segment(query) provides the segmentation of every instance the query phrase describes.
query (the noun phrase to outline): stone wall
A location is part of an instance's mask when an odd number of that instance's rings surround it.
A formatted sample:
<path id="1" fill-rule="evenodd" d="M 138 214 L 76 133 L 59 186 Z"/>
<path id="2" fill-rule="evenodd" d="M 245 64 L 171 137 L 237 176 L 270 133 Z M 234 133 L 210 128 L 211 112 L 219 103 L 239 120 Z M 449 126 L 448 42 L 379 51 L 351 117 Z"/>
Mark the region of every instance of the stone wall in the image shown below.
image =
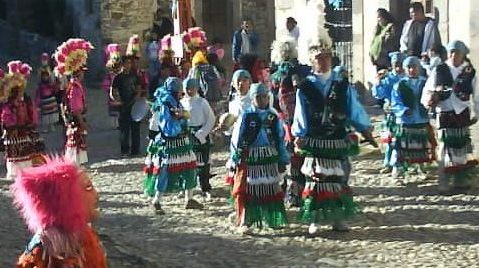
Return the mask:
<path id="1" fill-rule="evenodd" d="M 103 0 L 101 3 L 101 15 L 102 35 L 104 43 L 108 43 L 113 42 L 121 44 L 123 51 L 126 50 L 127 44 L 130 36 L 137 34 L 139 35 L 142 42 L 141 49 L 143 50 L 145 46 L 145 38 L 155 19 L 158 4 L 156 0 L 144 0 L 140 1 L 136 0 Z"/>
<path id="2" fill-rule="evenodd" d="M 260 47 L 257 53 L 269 62 L 270 56 L 270 50 L 271 44 L 275 37 L 274 24 L 275 26 L 274 2 L 270 0 L 242 0 L 240 8 L 241 12 L 240 22 L 234 25 L 235 27 L 239 27 L 242 19 L 244 18 L 248 18 L 252 19 L 255 31 L 259 34 L 260 40 Z"/>

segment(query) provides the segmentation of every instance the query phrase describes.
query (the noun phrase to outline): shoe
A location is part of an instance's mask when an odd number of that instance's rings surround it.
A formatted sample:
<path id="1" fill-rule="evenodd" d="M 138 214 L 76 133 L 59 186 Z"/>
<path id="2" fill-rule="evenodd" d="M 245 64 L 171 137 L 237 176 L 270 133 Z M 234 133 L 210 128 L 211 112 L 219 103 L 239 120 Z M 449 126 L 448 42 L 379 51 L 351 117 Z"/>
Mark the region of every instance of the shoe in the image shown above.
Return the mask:
<path id="1" fill-rule="evenodd" d="M 251 235 L 252 233 L 251 227 L 250 229 L 248 226 L 244 225 L 238 227 L 238 232 L 242 235 Z"/>
<path id="2" fill-rule="evenodd" d="M 184 198 L 184 193 L 185 195 L 184 191 L 182 191 L 178 192 L 178 194 L 176 196 L 176 198 L 180 199 Z"/>
<path id="3" fill-rule="evenodd" d="M 202 193 L 202 195 L 206 201 L 209 201 L 207 202 L 211 201 L 212 196 L 210 192 L 208 191 L 206 191 Z"/>
<path id="4" fill-rule="evenodd" d="M 393 179 L 397 179 L 400 175 L 400 173 L 397 167 L 393 167 L 391 173 L 391 175 Z"/>
<path id="5" fill-rule="evenodd" d="M 161 203 L 153 203 L 154 209 L 156 214 L 159 215 L 165 215 L 165 211 L 162 208 L 160 204 Z"/>
<path id="6" fill-rule="evenodd" d="M 349 226 L 343 222 L 341 221 L 334 223 L 332 227 L 332 230 L 338 232 L 349 232 Z"/>
<path id="7" fill-rule="evenodd" d="M 235 224 L 237 219 L 237 216 L 236 212 L 234 212 L 230 213 L 227 217 L 228 221 L 233 224 Z"/>
<path id="8" fill-rule="evenodd" d="M 188 200 L 185 206 L 185 209 L 196 209 L 200 210 L 203 209 L 204 206 L 197 201 L 193 199 L 189 199 L 191 200 Z"/>
<path id="9" fill-rule="evenodd" d="M 315 223 L 314 223 L 310 224 L 310 225 L 308 229 L 308 233 L 311 235 L 313 235 L 317 233 L 319 229 L 319 225 Z"/>
<path id="10" fill-rule="evenodd" d="M 392 172 L 392 168 L 390 167 L 386 167 L 382 169 L 378 172 L 381 174 L 388 174 Z"/>

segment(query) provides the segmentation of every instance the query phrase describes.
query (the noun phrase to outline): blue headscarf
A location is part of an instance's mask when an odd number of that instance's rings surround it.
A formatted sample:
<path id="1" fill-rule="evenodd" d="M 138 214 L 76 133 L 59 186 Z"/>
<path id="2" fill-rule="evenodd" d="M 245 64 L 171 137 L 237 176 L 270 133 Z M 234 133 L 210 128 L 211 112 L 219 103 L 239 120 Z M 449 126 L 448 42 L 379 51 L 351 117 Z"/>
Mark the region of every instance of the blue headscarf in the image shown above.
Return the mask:
<path id="1" fill-rule="evenodd" d="M 249 92 L 250 96 L 252 99 L 256 98 L 257 95 L 265 95 L 269 94 L 269 90 L 268 89 L 264 84 L 260 83 L 255 83 L 251 85 Z"/>
<path id="2" fill-rule="evenodd" d="M 182 84 L 180 79 L 175 77 L 168 77 L 164 84 L 156 89 L 155 94 L 154 92 L 155 101 L 153 105 L 153 110 L 158 110 L 160 106 L 169 103 L 174 106 L 177 106 L 178 103 L 174 97 L 174 94 L 182 89 Z"/>
<path id="3" fill-rule="evenodd" d="M 407 66 L 415 66 L 419 67 L 421 66 L 419 57 L 414 56 L 408 56 L 403 62 L 403 68 L 406 69 L 409 67 Z"/>
<path id="4" fill-rule="evenodd" d="M 246 78 L 250 80 L 252 79 L 251 76 L 251 75 L 248 71 L 243 69 L 238 69 L 240 70 L 235 71 L 232 77 L 231 83 L 233 84 L 231 85 L 236 85 L 238 80 L 241 78 Z"/>
<path id="5" fill-rule="evenodd" d="M 402 64 L 403 60 L 404 62 L 405 55 L 403 53 L 396 51 L 397 52 L 392 52 L 387 55 L 390 57 L 390 61 L 392 65 L 397 63 Z"/>
<path id="6" fill-rule="evenodd" d="M 448 52 L 455 51 L 457 51 L 465 55 L 469 54 L 470 52 L 469 48 L 463 42 L 459 40 L 454 40 L 450 42 L 449 42 L 446 48 Z"/>
<path id="7" fill-rule="evenodd" d="M 168 77 L 164 85 L 167 91 L 171 94 L 173 94 L 177 92 L 182 90 L 182 84 L 180 79 L 175 77 Z"/>
<path id="8" fill-rule="evenodd" d="M 198 80 L 194 78 L 188 78 L 183 81 L 183 89 L 185 90 L 189 88 L 199 88 L 200 85 Z"/>

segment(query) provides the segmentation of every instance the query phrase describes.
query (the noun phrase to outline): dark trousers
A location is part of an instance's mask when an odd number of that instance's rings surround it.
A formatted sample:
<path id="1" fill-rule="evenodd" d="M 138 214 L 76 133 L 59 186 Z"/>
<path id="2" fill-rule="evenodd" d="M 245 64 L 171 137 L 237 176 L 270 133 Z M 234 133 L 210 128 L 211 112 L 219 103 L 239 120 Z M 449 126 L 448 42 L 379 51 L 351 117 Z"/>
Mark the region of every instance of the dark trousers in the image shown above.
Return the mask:
<path id="1" fill-rule="evenodd" d="M 210 166 L 209 164 L 205 164 L 205 166 L 199 168 L 198 173 L 198 174 L 200 185 L 202 192 L 208 192 L 212 190 L 212 187 L 209 180 L 210 180 L 211 175 L 210 172 Z"/>
<path id="2" fill-rule="evenodd" d="M 120 110 L 119 123 L 120 130 L 120 134 L 121 154 L 127 154 L 129 153 L 134 154 L 139 154 L 140 150 L 140 122 L 136 122 L 132 120 L 131 115 L 131 107 Z M 130 145 L 130 137 L 131 139 L 131 148 Z"/>

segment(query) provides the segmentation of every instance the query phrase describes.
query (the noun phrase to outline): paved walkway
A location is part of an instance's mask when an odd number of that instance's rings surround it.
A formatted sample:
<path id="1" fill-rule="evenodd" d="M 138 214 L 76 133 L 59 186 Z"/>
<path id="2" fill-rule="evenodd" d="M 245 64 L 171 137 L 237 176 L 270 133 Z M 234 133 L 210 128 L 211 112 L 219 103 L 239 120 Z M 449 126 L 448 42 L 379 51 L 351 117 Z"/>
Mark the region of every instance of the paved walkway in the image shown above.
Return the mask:
<path id="1" fill-rule="evenodd" d="M 222 178 L 226 153 L 218 152 L 213 155 L 214 165 L 213 172 L 219 175 L 213 179 L 215 197 L 209 202 L 205 202 L 205 209 L 200 211 L 187 211 L 182 208 L 182 200 L 174 196 L 164 197 L 164 208 L 168 214 L 161 216 L 155 215 L 142 192 L 142 158 L 118 159 L 118 132 L 108 127 L 105 107 L 90 105 L 89 121 L 93 129 L 89 137 L 91 164 L 89 168 L 101 198 L 100 205 L 102 216 L 96 225 L 107 251 L 111 267 L 268 267 L 287 266 L 310 267 L 476 267 L 479 255 L 479 199 L 477 190 L 450 196 L 438 196 L 436 181 L 413 176 L 407 186 L 397 186 L 392 179 L 379 173 L 381 158 L 380 153 L 366 146 L 364 154 L 355 159 L 351 182 L 363 212 L 351 225 L 352 229 L 349 233 L 334 233 L 325 225 L 317 236 L 311 237 L 305 234 L 306 226 L 295 222 L 296 210 L 289 210 L 290 226 L 282 230 L 264 230 L 252 236 L 242 236 L 236 233 L 227 217 L 233 211 L 226 198 L 227 191 Z M 0 184 L 0 257 L 0 267 L 9 267 L 27 243 L 30 235 L 12 207 L 8 187 L 11 182 L 1 179 Z M 90 90 L 89 97 L 90 103 L 104 104 L 103 92 Z M 59 135 L 49 134 L 46 139 L 51 148 L 59 147 Z M 195 197 L 203 201 L 199 195 Z"/>

